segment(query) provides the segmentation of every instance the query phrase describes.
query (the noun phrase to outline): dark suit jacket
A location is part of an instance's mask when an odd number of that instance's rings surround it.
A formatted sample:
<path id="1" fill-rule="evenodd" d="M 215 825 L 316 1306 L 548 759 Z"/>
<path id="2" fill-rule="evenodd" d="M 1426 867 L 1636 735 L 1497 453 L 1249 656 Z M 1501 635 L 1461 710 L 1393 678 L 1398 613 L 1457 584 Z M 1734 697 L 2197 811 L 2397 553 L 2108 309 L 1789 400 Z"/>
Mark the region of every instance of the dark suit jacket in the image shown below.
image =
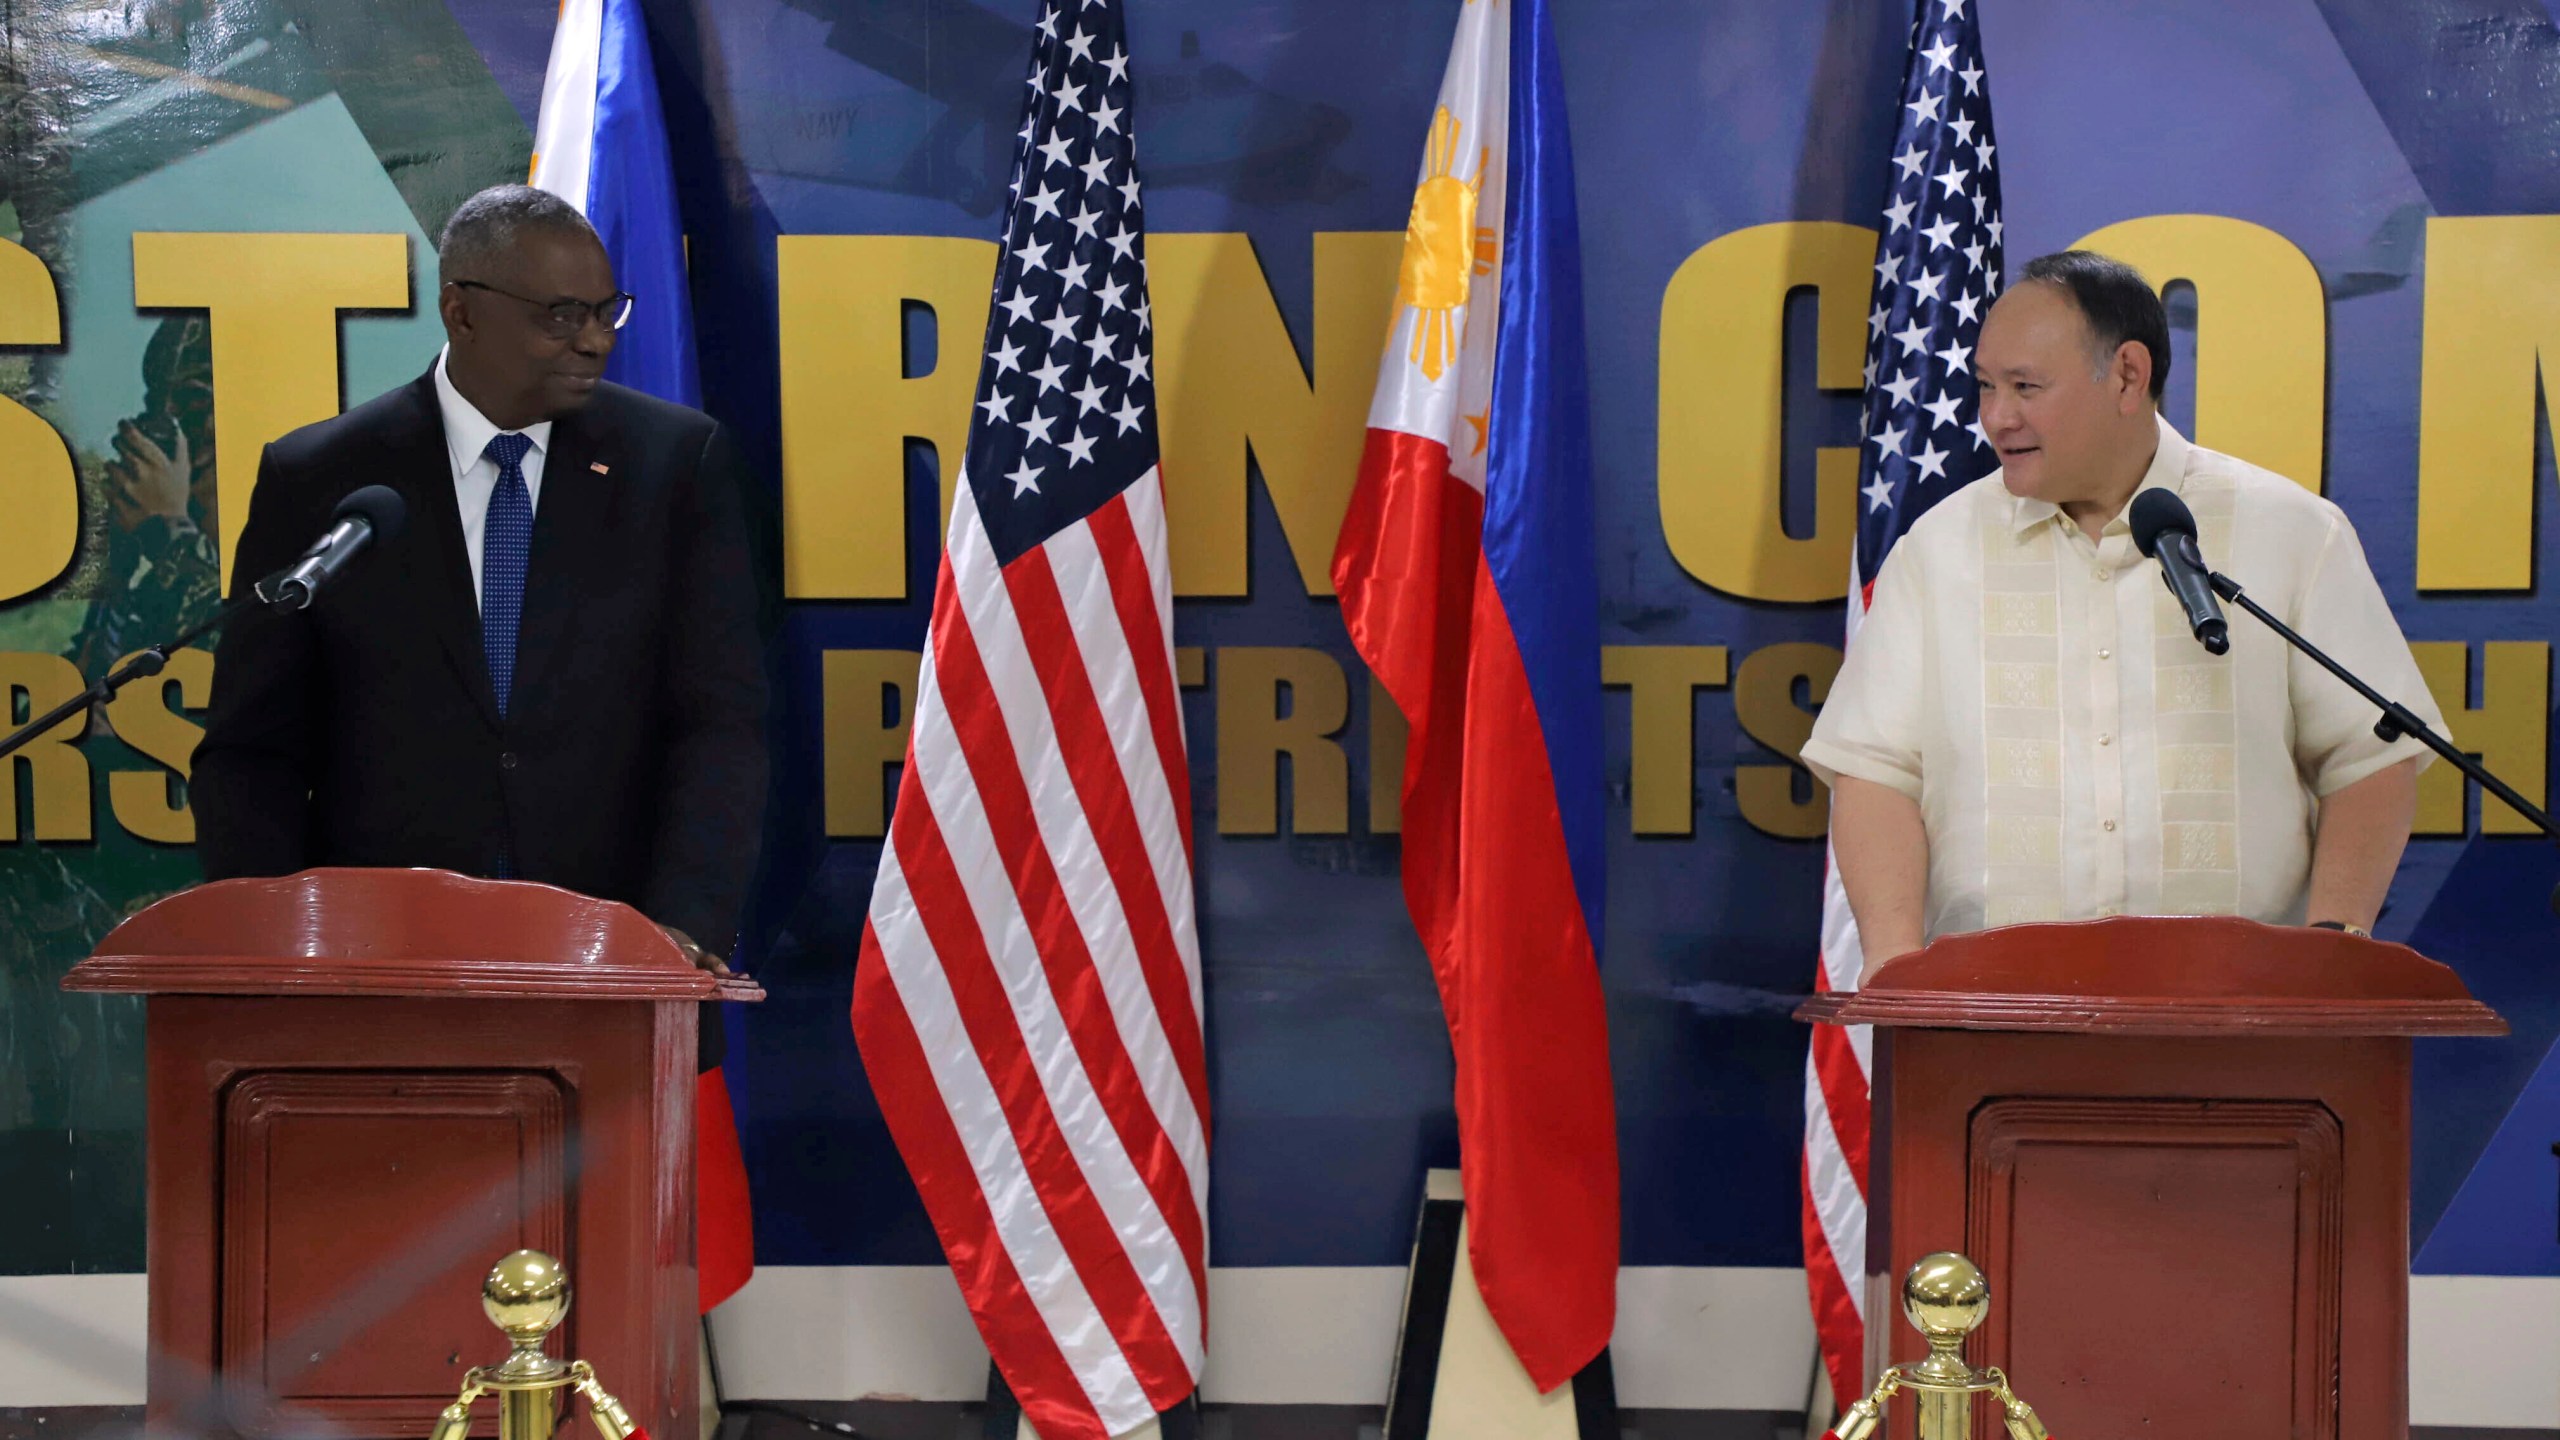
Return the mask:
<path id="1" fill-rule="evenodd" d="M 757 848 L 766 779 L 762 645 L 743 509 L 746 472 L 725 432 L 707 416 L 609 383 L 553 428 L 540 483 L 509 715 L 501 719 L 493 698 L 433 373 L 343 415 L 299 430 L 268 446 L 233 570 L 235 591 L 294 561 L 346 493 L 375 482 L 398 489 L 410 505 L 406 532 L 349 568 L 304 612 L 250 609 L 221 636 L 207 728 L 193 760 L 191 793 L 206 876 L 279 875 L 318 865 L 434 867 L 487 876 L 508 845 L 519 876 L 629 903 L 723 955 L 731 951 Z"/>

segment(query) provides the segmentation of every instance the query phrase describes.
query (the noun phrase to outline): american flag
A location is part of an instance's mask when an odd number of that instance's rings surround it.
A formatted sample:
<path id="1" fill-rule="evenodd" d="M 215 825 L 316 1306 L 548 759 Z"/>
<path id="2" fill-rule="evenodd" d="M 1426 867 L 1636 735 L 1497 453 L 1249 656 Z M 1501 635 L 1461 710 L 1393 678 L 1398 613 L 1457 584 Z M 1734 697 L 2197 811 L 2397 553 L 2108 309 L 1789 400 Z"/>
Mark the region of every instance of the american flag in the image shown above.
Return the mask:
<path id="1" fill-rule="evenodd" d="M 1171 641 L 1170 573 L 1150 370 L 1151 330 L 1123 17 L 1115 0 L 1049 0 L 1038 26 L 974 414 L 940 567 L 904 773 L 864 932 L 852 1024 L 873 1088 L 995 1362 L 1035 1428 L 1050 1440 L 1122 1434 L 1184 1400 L 1203 1367 L 1208 1110 L 1190 847 L 1188 770 Z"/>
<path id="2" fill-rule="evenodd" d="M 1996 454 L 1979 426 L 1971 356 L 2003 271 L 2001 210 L 1992 120 L 1977 19 L 1968 0 L 1921 0 L 1912 29 L 1876 267 L 1865 370 L 1866 406 L 1847 638 L 1853 642 L 1875 578 L 1892 546 L 1929 507 L 1997 468 Z M 1803 1225 L 1809 1289 L 1824 1361 L 1841 1406 L 1863 1393 L 1867 1177 L 1870 1124 L 1870 1034 L 1864 1027 L 1815 1026 L 1807 1069 Z M 1844 891 L 1827 863 L 1817 991 L 1856 989 L 1865 961 Z"/>

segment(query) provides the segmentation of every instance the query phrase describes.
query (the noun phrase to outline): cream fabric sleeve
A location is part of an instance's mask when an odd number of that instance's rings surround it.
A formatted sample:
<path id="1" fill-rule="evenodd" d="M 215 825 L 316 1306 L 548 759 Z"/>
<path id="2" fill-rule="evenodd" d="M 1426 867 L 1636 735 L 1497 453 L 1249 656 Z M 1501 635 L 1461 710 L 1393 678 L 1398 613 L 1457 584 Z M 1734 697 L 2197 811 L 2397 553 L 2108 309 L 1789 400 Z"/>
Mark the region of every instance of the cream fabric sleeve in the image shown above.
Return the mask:
<path id="1" fill-rule="evenodd" d="M 2329 530 L 2292 626 L 2383 695 L 2402 704 L 2440 731 L 2444 720 L 2373 575 L 2351 524 L 2333 511 Z M 2373 705 L 2301 653 L 2288 648 L 2288 684 L 2295 720 L 2294 756 L 2298 770 L 2315 795 L 2326 796 L 2402 760 L 2416 758 L 2421 769 L 2435 758 L 2421 742 L 2406 736 L 2385 744 L 2372 729 L 2380 714 Z"/>
<path id="2" fill-rule="evenodd" d="M 1928 723 L 1928 702 L 1925 694 L 1927 588 L 1915 545 L 1904 543 L 1888 556 L 1874 587 L 1871 602 L 1800 756 L 1808 767 L 1828 785 L 1846 775 L 1888 786 L 1917 801 L 1922 793 L 1922 758 Z"/>

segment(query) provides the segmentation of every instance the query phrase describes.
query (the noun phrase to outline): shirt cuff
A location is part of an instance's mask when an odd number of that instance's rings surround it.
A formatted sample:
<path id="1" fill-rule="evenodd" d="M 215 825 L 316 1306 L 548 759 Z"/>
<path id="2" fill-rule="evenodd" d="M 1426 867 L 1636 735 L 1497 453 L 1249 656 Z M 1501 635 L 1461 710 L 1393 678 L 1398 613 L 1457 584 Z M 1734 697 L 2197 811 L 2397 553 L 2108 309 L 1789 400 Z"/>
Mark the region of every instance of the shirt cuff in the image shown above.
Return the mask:
<path id="1" fill-rule="evenodd" d="M 1800 753 L 1801 761 L 1827 785 L 1836 787 L 1839 778 L 1845 775 L 1888 787 L 1916 802 L 1920 800 L 1922 791 L 1920 776 L 1916 772 L 1869 754 L 1864 754 L 1817 738 L 1807 740 Z"/>
<path id="2" fill-rule="evenodd" d="M 2314 794 L 2322 799 L 2396 764 L 2411 759 L 2418 760 L 2417 771 L 2422 773 L 2437 757 L 2421 742 L 2405 735 L 2377 751 L 2335 761 L 2323 769 L 2314 782 Z"/>

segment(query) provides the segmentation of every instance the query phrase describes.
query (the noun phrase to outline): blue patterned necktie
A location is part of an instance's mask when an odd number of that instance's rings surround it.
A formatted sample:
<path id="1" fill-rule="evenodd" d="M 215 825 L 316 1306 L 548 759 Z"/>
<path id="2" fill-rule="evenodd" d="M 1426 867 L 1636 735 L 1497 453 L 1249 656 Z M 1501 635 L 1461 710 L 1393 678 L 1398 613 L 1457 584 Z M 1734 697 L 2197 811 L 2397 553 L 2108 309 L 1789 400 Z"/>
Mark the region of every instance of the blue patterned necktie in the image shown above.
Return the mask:
<path id="1" fill-rule="evenodd" d="M 495 701 L 502 718 L 509 710 L 534 515 L 521 464 L 533 442 L 521 433 L 499 433 L 489 441 L 483 453 L 498 465 L 499 475 L 484 519 L 480 606 L 484 651 Z"/>

